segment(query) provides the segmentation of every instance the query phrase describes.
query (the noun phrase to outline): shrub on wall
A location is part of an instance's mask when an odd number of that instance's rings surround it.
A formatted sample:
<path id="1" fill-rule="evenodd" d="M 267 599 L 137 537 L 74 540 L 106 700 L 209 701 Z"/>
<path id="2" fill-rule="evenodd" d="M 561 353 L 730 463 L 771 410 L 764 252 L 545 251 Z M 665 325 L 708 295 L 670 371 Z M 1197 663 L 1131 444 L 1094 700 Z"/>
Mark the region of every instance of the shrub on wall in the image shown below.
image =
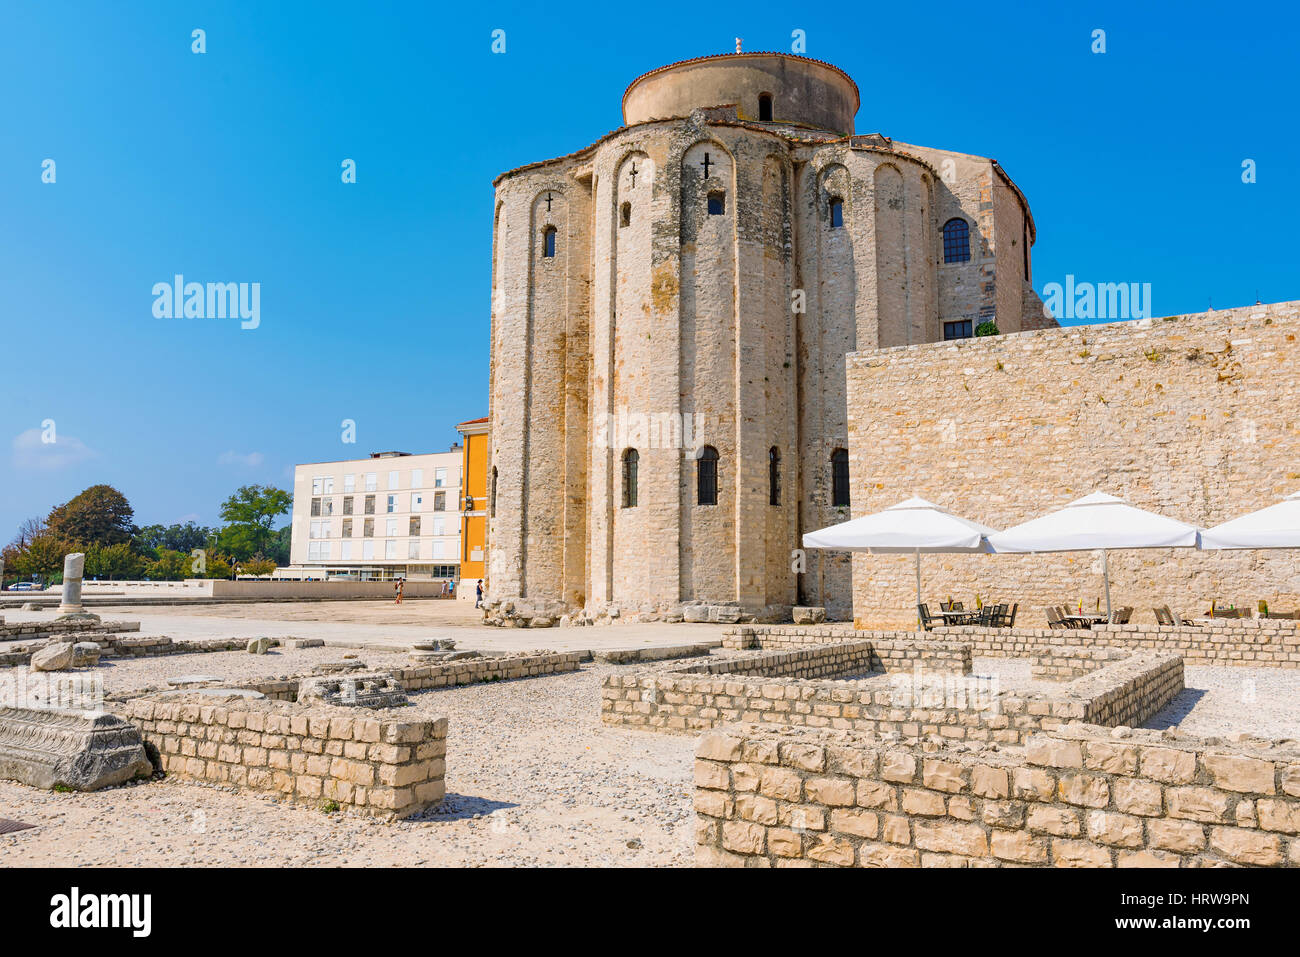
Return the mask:
<path id="1" fill-rule="evenodd" d="M 974 333 L 976 337 L 991 336 L 998 335 L 999 331 L 995 322 L 991 320 L 987 320 L 978 324 Z"/>

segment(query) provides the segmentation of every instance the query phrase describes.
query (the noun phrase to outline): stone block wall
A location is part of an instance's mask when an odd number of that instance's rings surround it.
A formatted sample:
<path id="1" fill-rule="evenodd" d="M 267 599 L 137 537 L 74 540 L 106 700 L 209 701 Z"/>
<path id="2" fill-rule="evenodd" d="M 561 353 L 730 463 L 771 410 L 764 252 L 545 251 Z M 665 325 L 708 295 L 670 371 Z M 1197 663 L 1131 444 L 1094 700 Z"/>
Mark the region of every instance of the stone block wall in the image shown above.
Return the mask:
<path id="1" fill-rule="evenodd" d="M 140 621 L 91 621 L 87 620 L 14 622 L 6 624 L 0 618 L 0 642 L 14 640 L 28 641 L 45 638 L 54 638 L 62 640 L 94 640 L 102 633 L 114 634 L 140 631 Z"/>
<path id="2" fill-rule="evenodd" d="M 441 801 L 444 795 L 447 719 L 403 721 L 372 713 L 354 713 L 354 709 L 301 706 L 281 701 L 238 701 L 214 705 L 211 698 L 175 699 L 138 698 L 117 706 L 119 714 L 140 728 L 144 740 L 155 749 L 161 769 L 170 775 L 276 793 L 295 801 L 314 804 L 331 800 L 346 808 L 384 817 L 407 817 Z"/>
<path id="3" fill-rule="evenodd" d="M 930 659 L 922 642 L 881 659 L 887 643 L 856 642 L 718 661 L 690 668 L 608 676 L 602 683 L 602 722 L 650 730 L 691 732 L 736 722 L 846 729 L 1014 745 L 1022 743 L 1027 735 L 1074 720 L 1102 724 L 1141 724 L 1167 705 L 1183 687 L 1182 661 L 1176 656 L 1134 655 L 1065 684 L 1054 692 L 1003 692 L 988 680 L 970 676 L 969 652 L 942 648 Z M 863 674 L 865 662 L 888 661 L 894 677 L 836 680 L 836 676 Z M 789 677 L 802 670 L 813 677 Z"/>
<path id="4" fill-rule="evenodd" d="M 1128 657 L 1128 653 L 1120 648 L 1065 646 L 1046 646 L 1032 652 L 1030 656 L 1032 677 L 1045 680 L 1064 681 L 1073 679 Z"/>
<path id="5" fill-rule="evenodd" d="M 995 528 L 1007 528 L 1094 491 L 1115 493 L 1138 506 L 1206 527 L 1279 501 L 1300 487 L 1300 384 L 1294 360 L 1300 328 L 1300 301 L 1182 316 L 1045 330 L 855 353 L 847 361 L 852 515 L 868 514 L 916 494 Z M 1152 608 L 1166 604 L 1184 616 L 1195 616 L 1216 601 L 1253 608 L 1261 598 L 1277 609 L 1300 606 L 1300 552 L 1161 550 L 1111 552 L 1111 591 L 1117 605 L 1135 605 L 1135 621 L 1154 622 Z M 1081 601 L 1089 608 L 1103 592 L 1102 562 L 1093 552 L 1027 555 L 934 556 L 924 564 L 924 588 L 931 601 L 949 595 L 1019 603 L 1022 623 L 1045 624 L 1044 606 Z M 854 619 L 864 627 L 909 626 L 915 618 L 914 569 L 909 556 L 854 556 Z"/>
<path id="6" fill-rule="evenodd" d="M 1023 751 L 949 750 L 921 740 L 887 741 L 871 734 L 735 724 L 701 736 L 695 757 L 698 866 L 1194 867 L 1235 865 L 1300 866 L 1300 751 L 1293 742 L 1252 741 L 1234 744 L 1146 731 L 1117 731 L 1074 725 L 1030 737 Z"/>

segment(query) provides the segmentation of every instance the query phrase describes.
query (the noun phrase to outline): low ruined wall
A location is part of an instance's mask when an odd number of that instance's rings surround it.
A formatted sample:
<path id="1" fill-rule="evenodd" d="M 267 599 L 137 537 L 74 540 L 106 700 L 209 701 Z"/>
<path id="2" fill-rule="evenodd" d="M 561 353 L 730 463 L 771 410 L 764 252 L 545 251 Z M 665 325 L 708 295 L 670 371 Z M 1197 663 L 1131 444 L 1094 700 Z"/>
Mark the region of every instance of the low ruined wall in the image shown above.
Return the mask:
<path id="1" fill-rule="evenodd" d="M 1023 750 L 949 751 L 921 741 L 884 741 L 870 734 L 736 725 L 703 735 L 696 751 L 697 864 L 701 866 L 974 866 L 1194 867 L 1233 865 L 1300 866 L 1300 751 L 1293 742 L 1256 741 L 1236 744 L 1143 731 L 1115 733 L 1080 725 L 1031 736 Z"/>
<path id="2" fill-rule="evenodd" d="M 818 647 L 721 660 L 686 668 L 607 676 L 602 683 L 602 722 L 609 724 L 664 731 L 699 731 L 734 722 L 861 730 L 906 735 L 939 735 L 949 739 L 1019 744 L 1030 734 L 1074 720 L 1100 724 L 1141 724 L 1167 705 L 1183 688 L 1183 662 L 1176 656 L 1133 655 L 1064 684 L 1052 692 L 1003 692 L 990 680 L 970 676 L 969 649 L 950 642 L 907 642 L 845 642 Z M 892 679 L 833 680 L 839 675 L 858 675 L 868 670 L 892 672 Z"/>
<path id="3" fill-rule="evenodd" d="M 10 645 L 0 646 L 0 667 L 15 667 L 29 664 L 32 653 L 54 641 L 85 641 L 98 643 L 103 657 L 146 657 L 177 654 L 217 652 L 243 650 L 247 644 L 246 639 L 201 639 L 177 641 L 164 636 L 126 637 L 111 634 L 92 633 L 88 634 L 69 634 Z"/>
<path id="4" fill-rule="evenodd" d="M 1128 657 L 1128 652 L 1120 648 L 1104 647 L 1056 646 L 1043 646 L 1030 653 L 1031 674 L 1034 678 L 1059 681 L 1071 680 Z"/>
<path id="5" fill-rule="evenodd" d="M 471 659 L 393 669 L 379 669 L 391 675 L 402 690 L 410 692 L 478 683 L 534 677 L 577 671 L 583 654 L 579 652 L 558 653 L 544 652 Z M 257 691 L 274 700 L 296 701 L 302 676 L 283 678 L 265 678 L 237 682 L 238 687 Z M 347 671 L 336 674 L 341 678 L 348 678 Z"/>
<path id="6" fill-rule="evenodd" d="M 900 632 L 857 632 L 849 625 L 818 625 L 810 626 L 788 625 L 738 625 L 724 631 L 722 642 L 724 648 L 736 650 L 758 649 L 777 650 L 825 644 L 836 641 L 864 639 L 876 635 L 887 635 L 892 638 L 900 638 Z"/>
<path id="7" fill-rule="evenodd" d="M 405 817 L 438 803 L 444 796 L 447 720 L 403 721 L 342 708 L 312 707 L 277 701 L 239 701 L 213 705 L 211 699 L 165 700 L 142 698 L 120 704 L 116 711 L 139 728 L 147 744 L 156 749 L 161 768 L 170 775 L 276 793 L 302 803 L 336 802 L 343 807 L 381 816 Z"/>
<path id="8" fill-rule="evenodd" d="M 1300 668 L 1300 622 L 1283 620 L 1223 620 L 1198 628 L 1157 626 L 1148 624 L 1106 625 L 1090 630 L 1039 628 L 994 629 L 971 626 L 940 628 L 928 634 L 944 640 L 970 642 L 976 657 L 1030 657 L 1043 649 L 1065 645 L 1085 647 L 1116 647 L 1136 652 L 1178 654 L 1190 665 Z"/>
<path id="9" fill-rule="evenodd" d="M 95 633 L 109 633 L 114 634 L 140 631 L 140 621 L 104 621 L 70 620 L 68 621 L 46 621 L 14 622 L 0 625 L 0 641 L 21 640 L 27 641 L 45 638 L 55 638 L 65 640 L 83 640 L 80 636 Z"/>

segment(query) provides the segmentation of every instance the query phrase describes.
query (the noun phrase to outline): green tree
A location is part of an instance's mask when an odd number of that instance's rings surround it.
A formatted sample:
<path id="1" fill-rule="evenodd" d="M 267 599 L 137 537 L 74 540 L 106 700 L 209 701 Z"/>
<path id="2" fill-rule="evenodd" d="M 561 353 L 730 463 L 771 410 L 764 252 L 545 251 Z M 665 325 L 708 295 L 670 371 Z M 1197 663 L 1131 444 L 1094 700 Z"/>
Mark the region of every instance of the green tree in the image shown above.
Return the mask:
<path id="1" fill-rule="evenodd" d="M 292 503 L 292 494 L 271 486 L 252 485 L 239 488 L 221 507 L 220 516 L 227 524 L 220 532 L 218 545 L 238 560 L 267 555 L 276 533 L 272 531 L 273 519 L 288 511 Z"/>
<path id="2" fill-rule="evenodd" d="M 189 554 L 167 549 L 160 549 L 156 559 L 148 564 L 144 570 L 144 577 L 154 581 L 171 580 L 182 580 L 194 576 L 191 569 L 193 559 Z"/>
<path id="3" fill-rule="evenodd" d="M 184 524 L 174 524 L 167 526 L 156 524 L 138 529 L 133 539 L 133 545 L 140 554 L 155 555 L 159 548 L 188 552 L 198 548 L 205 548 L 214 530 L 198 525 L 191 521 Z"/>
<path id="4" fill-rule="evenodd" d="M 15 571 L 23 577 L 38 576 L 47 581 L 62 570 L 65 555 L 76 550 L 47 530 L 33 538 L 16 557 L 14 564 Z"/>
<path id="5" fill-rule="evenodd" d="M 99 577 L 115 579 L 138 579 L 143 572 L 146 563 L 128 543 L 118 543 L 110 546 L 91 545 L 86 548 L 85 575 L 89 577 Z"/>
<path id="6" fill-rule="evenodd" d="M 290 564 L 291 526 L 287 525 L 277 531 L 268 551 L 266 557 L 278 566 L 286 566 Z"/>
<path id="7" fill-rule="evenodd" d="M 88 488 L 66 503 L 52 510 L 47 520 L 48 528 L 59 540 L 81 543 L 88 546 L 92 544 L 109 545 L 131 541 L 136 530 L 133 524 L 133 510 L 125 496 L 111 486 L 102 484 Z"/>
<path id="8" fill-rule="evenodd" d="M 275 561 L 264 559 L 252 558 L 242 563 L 241 570 L 244 574 L 258 576 L 269 575 L 278 567 Z"/>

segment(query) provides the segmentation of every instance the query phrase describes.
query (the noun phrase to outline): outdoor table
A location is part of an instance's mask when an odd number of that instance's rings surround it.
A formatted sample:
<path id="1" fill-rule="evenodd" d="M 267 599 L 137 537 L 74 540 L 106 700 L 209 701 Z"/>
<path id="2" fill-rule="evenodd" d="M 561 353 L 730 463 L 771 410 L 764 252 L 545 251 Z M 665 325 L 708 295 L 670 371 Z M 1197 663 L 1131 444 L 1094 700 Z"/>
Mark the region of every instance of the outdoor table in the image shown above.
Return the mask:
<path id="1" fill-rule="evenodd" d="M 1068 625 L 1077 623 L 1081 627 L 1089 629 L 1098 624 L 1102 624 L 1108 621 L 1107 616 L 1091 614 L 1070 614 L 1062 616 Z"/>
<path id="2" fill-rule="evenodd" d="M 939 615 L 944 619 L 945 623 L 955 623 L 959 624 L 964 622 L 964 620 L 978 618 L 980 612 L 965 610 L 949 610 L 945 611 L 940 611 Z"/>

